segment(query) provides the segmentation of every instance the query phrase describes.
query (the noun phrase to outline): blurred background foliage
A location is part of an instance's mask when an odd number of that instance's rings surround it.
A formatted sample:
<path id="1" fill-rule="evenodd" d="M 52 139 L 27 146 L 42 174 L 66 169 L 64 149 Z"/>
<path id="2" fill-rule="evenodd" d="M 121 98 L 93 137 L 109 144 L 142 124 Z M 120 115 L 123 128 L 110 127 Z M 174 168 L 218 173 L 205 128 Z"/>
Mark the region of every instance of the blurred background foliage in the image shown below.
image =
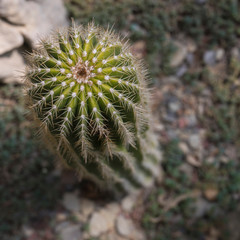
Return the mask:
<path id="1" fill-rule="evenodd" d="M 27 118 L 27 111 L 24 106 L 23 92 L 20 87 L 6 86 L 1 88 L 0 95 L 2 101 L 0 103 L 0 160 L 0 204 L 1 208 L 0 221 L 0 235 L 3 240 L 11 239 L 8 234 L 15 233 L 18 235 L 15 231 L 23 224 L 30 222 L 34 223 L 38 218 L 49 218 L 55 206 L 57 201 L 60 197 L 59 184 L 59 177 L 53 174 L 54 168 L 54 158 L 46 149 L 42 144 L 37 141 L 34 129 L 31 122 Z M 17 239 L 22 239 L 19 235 Z M 45 186 L 52 186 L 50 188 Z"/>
<path id="2" fill-rule="evenodd" d="M 207 140 L 219 148 L 219 152 L 210 164 L 205 162 L 200 168 L 194 168 L 194 175 L 197 179 L 190 178 L 180 168 L 182 162 L 186 160 L 186 154 L 179 148 L 178 139 L 162 143 L 164 158 L 163 166 L 165 175 L 161 186 L 156 186 L 142 201 L 144 209 L 140 223 L 146 231 L 149 240 L 180 240 L 184 239 L 199 240 L 231 239 L 226 225 L 228 212 L 236 211 L 240 189 L 240 172 L 239 155 L 224 163 L 220 161 L 226 144 L 232 144 L 238 151 L 240 132 L 239 120 L 240 110 L 239 88 L 240 66 L 239 59 L 231 56 L 231 49 L 235 46 L 239 47 L 240 24 L 239 1 L 235 0 L 184 0 L 180 1 L 174 0 L 165 1 L 153 0 L 101 0 L 64 0 L 69 13 L 69 18 L 73 18 L 78 23 L 84 24 L 94 20 L 97 24 L 107 27 L 112 26 L 123 35 L 128 35 L 132 42 L 144 41 L 146 43 L 144 55 L 154 84 L 158 86 L 162 78 L 175 73 L 176 69 L 170 65 L 171 58 L 177 50 L 173 40 L 179 36 L 183 36 L 192 40 L 197 44 L 197 55 L 202 57 L 205 50 L 220 47 L 226 51 L 225 73 L 216 76 L 201 62 L 187 72 L 180 78 L 184 85 L 197 95 L 201 89 L 209 88 L 211 92 L 210 97 L 215 106 L 207 109 L 206 114 L 200 122 L 203 128 L 207 129 Z M 21 239 L 21 236 L 13 238 L 11 234 L 18 233 L 18 228 L 24 223 L 33 223 L 41 218 L 50 221 L 54 207 L 61 197 L 62 191 L 59 177 L 54 166 L 54 157 L 36 140 L 34 128 L 26 112 L 21 86 L 0 86 L 0 204 L 1 208 L 0 221 L 5 223 L 0 225 L 0 238 L 4 240 Z M 209 210 L 203 215 L 196 217 L 193 203 L 196 202 L 196 196 L 188 195 L 196 190 L 203 191 L 210 188 L 217 191 L 215 202 L 210 202 Z M 159 197 L 164 196 L 168 200 L 179 199 L 179 203 L 165 211 L 161 204 L 164 200 Z M 211 239 L 204 236 L 212 229 L 221 229 L 221 235 Z"/>

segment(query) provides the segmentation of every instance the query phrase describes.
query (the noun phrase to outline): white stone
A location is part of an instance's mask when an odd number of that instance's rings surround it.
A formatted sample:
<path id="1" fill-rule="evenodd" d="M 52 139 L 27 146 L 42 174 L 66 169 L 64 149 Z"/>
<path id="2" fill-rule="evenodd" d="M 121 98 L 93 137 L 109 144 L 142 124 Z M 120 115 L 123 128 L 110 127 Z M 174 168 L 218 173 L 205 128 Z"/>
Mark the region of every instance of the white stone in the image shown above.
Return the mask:
<path id="1" fill-rule="evenodd" d="M 127 239 L 141 240 L 145 239 L 144 235 L 135 227 L 131 219 L 129 219 L 122 215 L 119 215 L 116 221 L 116 228 L 119 234 L 123 236 L 129 238 Z"/>
<path id="2" fill-rule="evenodd" d="M 0 20 L 0 55 L 19 47 L 22 45 L 23 45 L 24 40 L 22 35 L 19 32 L 16 27 L 14 27 L 8 23 L 4 22 L 5 21 Z"/>
<path id="3" fill-rule="evenodd" d="M 62 202 L 64 207 L 68 210 L 74 212 L 78 212 L 80 209 L 80 202 L 77 196 L 75 195 L 77 194 L 71 193 L 65 193 L 63 197 L 63 202 Z"/>
<path id="4" fill-rule="evenodd" d="M 196 149 L 200 148 L 201 142 L 201 140 L 199 134 L 193 134 L 189 136 L 189 143 L 192 148 Z"/>
<path id="5" fill-rule="evenodd" d="M 104 208 L 97 212 L 93 214 L 90 220 L 89 225 L 89 232 L 92 237 L 97 237 L 101 235 L 101 234 L 110 230 L 114 228 L 114 225 L 116 217 L 120 210 L 119 206 L 116 204 L 109 204 Z"/>
<path id="6" fill-rule="evenodd" d="M 184 60 L 186 57 L 187 53 L 187 49 L 184 45 L 179 42 L 175 41 L 174 43 L 173 41 L 174 45 L 178 48 L 177 49 L 173 56 L 172 57 L 171 61 L 170 62 L 170 66 L 172 67 L 176 67 L 180 65 Z"/>
<path id="7" fill-rule="evenodd" d="M 94 208 L 94 203 L 91 201 L 87 199 L 81 199 L 80 201 L 81 213 L 86 217 L 87 217 L 93 212 Z"/>
<path id="8" fill-rule="evenodd" d="M 216 61 L 216 52 L 212 50 L 208 50 L 210 51 L 207 51 L 204 53 L 203 60 L 206 65 L 214 65 Z"/>
<path id="9" fill-rule="evenodd" d="M 11 82 L 13 82 L 22 83 L 21 74 L 22 76 L 21 72 L 23 72 L 25 68 L 24 60 L 23 58 L 17 50 L 15 50 L 11 52 L 3 55 L 0 58 L 0 70 L 1 68 L 0 75 L 0 80 L 6 78 L 12 78 Z M 13 80 L 14 78 L 15 80 L 15 81 Z"/>
<path id="10" fill-rule="evenodd" d="M 190 151 L 188 145 L 184 142 L 180 142 L 178 145 L 180 149 L 183 153 L 188 154 Z"/>
<path id="11" fill-rule="evenodd" d="M 128 212 L 132 211 L 132 210 L 134 206 L 138 195 L 136 194 L 132 194 L 130 195 L 125 197 L 122 201 L 122 207 L 124 211 Z"/>
<path id="12" fill-rule="evenodd" d="M 23 14 L 25 25 L 19 28 L 20 31 L 33 47 L 37 46 L 39 40 L 39 36 L 44 36 L 50 33 L 54 29 L 59 27 L 63 27 L 67 25 L 66 10 L 64 7 L 62 0 L 42 0 L 37 2 L 29 1 L 25 1 L 23 5 L 17 10 L 23 12 Z"/>
<path id="13" fill-rule="evenodd" d="M 24 9 L 26 4 L 26 1 L 24 0 L 1 0 L 0 3 L 0 16 L 5 18 L 10 22 L 18 25 L 22 25 L 26 24 L 27 21 L 26 12 Z"/>
<path id="14" fill-rule="evenodd" d="M 223 58 L 225 54 L 225 50 L 221 48 L 220 48 L 216 50 L 216 59 L 217 61 L 221 61 Z"/>

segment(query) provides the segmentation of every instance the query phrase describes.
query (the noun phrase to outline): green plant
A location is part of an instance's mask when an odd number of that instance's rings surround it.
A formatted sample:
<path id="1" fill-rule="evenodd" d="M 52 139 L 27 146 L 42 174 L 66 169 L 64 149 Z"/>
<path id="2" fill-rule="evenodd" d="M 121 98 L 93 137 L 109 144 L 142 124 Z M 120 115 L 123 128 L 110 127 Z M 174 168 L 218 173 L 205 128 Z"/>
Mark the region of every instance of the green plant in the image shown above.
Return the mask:
<path id="1" fill-rule="evenodd" d="M 73 168 L 83 176 L 90 178 L 101 186 L 106 186 L 106 179 L 116 182 L 118 186 L 128 191 L 141 186 L 149 186 L 153 182 L 152 174 L 156 177 L 160 174 L 158 167 L 160 154 L 157 150 L 157 142 L 151 130 L 149 122 L 149 96 L 146 79 L 146 72 L 141 62 L 131 55 L 128 44 L 110 30 L 106 31 L 91 24 L 86 27 L 73 27 L 65 32 L 60 32 L 48 39 L 42 40 L 39 49 L 29 55 L 29 67 L 26 74 L 30 104 L 37 118 L 41 123 L 40 133 L 44 136 L 48 143 L 60 156 L 65 166 Z"/>

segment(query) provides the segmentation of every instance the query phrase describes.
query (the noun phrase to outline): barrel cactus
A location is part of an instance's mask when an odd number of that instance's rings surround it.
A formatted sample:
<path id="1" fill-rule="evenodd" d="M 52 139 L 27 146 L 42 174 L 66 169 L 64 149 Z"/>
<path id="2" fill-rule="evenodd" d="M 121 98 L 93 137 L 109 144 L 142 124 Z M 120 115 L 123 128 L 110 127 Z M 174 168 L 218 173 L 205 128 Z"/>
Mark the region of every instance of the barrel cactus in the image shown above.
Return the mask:
<path id="1" fill-rule="evenodd" d="M 151 117 L 149 111 L 149 91 L 147 87 L 147 72 L 144 68 L 142 62 L 132 55 L 128 43 L 115 34 L 112 30 L 105 30 L 93 24 L 86 26 L 73 26 L 69 29 L 57 32 L 47 38 L 41 40 L 37 49 L 28 55 L 28 65 L 25 76 L 27 87 L 27 94 L 32 111 L 40 124 L 39 132 L 44 137 L 46 142 L 59 156 L 65 166 L 75 169 L 79 176 L 91 179 L 100 186 L 113 186 L 128 191 L 151 185 L 154 179 L 159 178 L 159 162 L 161 158 L 156 138 L 151 129 Z"/>

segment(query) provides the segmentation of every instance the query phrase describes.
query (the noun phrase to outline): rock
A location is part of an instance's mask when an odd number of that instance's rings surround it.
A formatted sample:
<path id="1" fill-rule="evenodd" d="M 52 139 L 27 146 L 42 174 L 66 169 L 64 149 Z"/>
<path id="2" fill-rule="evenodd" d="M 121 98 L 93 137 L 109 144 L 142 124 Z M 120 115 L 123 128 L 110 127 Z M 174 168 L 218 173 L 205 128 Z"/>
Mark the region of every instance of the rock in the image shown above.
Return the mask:
<path id="1" fill-rule="evenodd" d="M 133 208 L 136 202 L 138 195 L 136 194 L 132 194 L 130 195 L 125 197 L 122 201 L 122 207 L 124 211 L 128 212 L 132 211 Z"/>
<path id="2" fill-rule="evenodd" d="M 59 222 L 65 221 L 67 218 L 67 214 L 63 213 L 57 213 L 56 216 L 56 221 Z"/>
<path id="3" fill-rule="evenodd" d="M 231 56 L 234 58 L 239 59 L 240 55 L 239 57 L 240 53 L 239 55 L 239 49 L 236 47 L 235 47 L 231 49 Z"/>
<path id="4" fill-rule="evenodd" d="M 97 237 L 101 235 L 103 233 L 109 231 L 114 228 L 114 223 L 118 213 L 119 213 L 120 210 L 119 205 L 115 204 L 112 204 L 108 205 L 99 211 L 94 213 L 91 217 L 89 224 L 89 233 L 91 237 Z"/>
<path id="5" fill-rule="evenodd" d="M 200 167 L 201 166 L 201 162 L 199 161 L 198 160 L 195 156 L 189 155 L 188 154 L 186 159 L 188 163 L 195 167 Z"/>
<path id="6" fill-rule="evenodd" d="M 171 112 L 175 113 L 179 111 L 181 107 L 179 102 L 177 101 L 171 101 L 168 103 L 168 107 Z"/>
<path id="7" fill-rule="evenodd" d="M 74 212 L 78 212 L 80 209 L 80 203 L 79 198 L 75 195 L 77 194 L 71 193 L 65 193 L 63 197 L 63 202 L 62 202 L 64 207 L 68 210 Z"/>
<path id="8" fill-rule="evenodd" d="M 189 144 L 192 148 L 197 149 L 199 148 L 201 144 L 201 140 L 199 135 L 197 134 L 194 134 L 190 135 L 188 140 L 189 142 Z"/>
<path id="9" fill-rule="evenodd" d="M 23 71 L 25 68 L 24 60 L 18 50 L 14 50 L 14 51 L 5 54 L 0 57 L 0 64 L 1 68 L 0 75 L 0 80 L 6 78 L 12 78 L 11 81 L 12 82 L 22 83 L 22 80 L 19 72 Z"/>
<path id="10" fill-rule="evenodd" d="M 188 154 L 190 151 L 188 145 L 184 142 L 180 142 L 178 145 L 180 149 L 183 153 Z"/>
<path id="11" fill-rule="evenodd" d="M 80 201 L 81 213 L 83 216 L 87 218 L 93 211 L 94 209 L 94 203 L 91 201 L 87 199 L 81 199 Z"/>
<path id="12" fill-rule="evenodd" d="M 221 48 L 220 48 L 216 50 L 216 59 L 217 61 L 221 61 L 223 58 L 225 54 L 225 50 Z"/>
<path id="13" fill-rule="evenodd" d="M 183 76 L 187 71 L 188 69 L 186 64 L 184 64 L 178 68 L 176 72 L 176 76 L 179 78 Z"/>
<path id="14" fill-rule="evenodd" d="M 195 114 L 193 113 L 191 114 L 186 116 L 185 119 L 187 123 L 188 127 L 192 127 L 196 126 L 197 122 L 197 119 Z"/>
<path id="15" fill-rule="evenodd" d="M 80 208 L 81 208 L 80 212 L 74 212 L 74 217 L 78 220 L 76 221 L 83 222 L 87 222 L 90 215 L 94 210 L 94 203 L 91 201 L 87 199 L 80 199 Z"/>
<path id="16" fill-rule="evenodd" d="M 191 66 L 193 66 L 194 62 L 194 57 L 193 53 L 188 53 L 186 57 L 186 59 L 187 63 Z"/>
<path id="17" fill-rule="evenodd" d="M 210 51 L 207 51 L 204 53 L 203 60 L 206 65 L 210 65 L 210 66 L 215 64 L 216 62 L 216 52 L 212 50 L 208 50 Z"/>
<path id="18" fill-rule="evenodd" d="M 206 163 L 213 164 L 215 162 L 216 158 L 212 156 L 210 156 L 205 159 Z"/>
<path id="19" fill-rule="evenodd" d="M 24 0 L 1 0 L 0 3 L 0 16 L 5 18 L 9 21 L 8 22 L 19 25 L 23 25 L 27 23 L 27 18 L 26 16 L 27 12 L 25 11 L 26 1 Z"/>
<path id="20" fill-rule="evenodd" d="M 143 234 L 138 231 L 131 220 L 122 215 L 119 215 L 116 221 L 116 228 L 119 234 L 130 239 L 139 240 L 144 238 Z"/>
<path id="21" fill-rule="evenodd" d="M 5 21 L 0 20 L 0 55 L 1 55 L 12 50 L 21 46 L 22 45 L 23 45 L 24 40 L 22 35 L 21 35 L 17 29 L 8 23 L 4 22 Z"/>
<path id="22" fill-rule="evenodd" d="M 217 197 L 219 192 L 217 188 L 213 187 L 208 187 L 208 188 L 204 190 L 204 196 L 205 196 L 207 200 L 212 201 L 216 200 Z"/>
<path id="23" fill-rule="evenodd" d="M 230 159 L 229 158 L 225 156 L 221 156 L 220 159 L 221 162 L 225 164 L 229 163 L 230 161 Z"/>
<path id="24" fill-rule="evenodd" d="M 172 57 L 171 61 L 170 62 L 170 66 L 172 67 L 176 67 L 180 65 L 184 60 L 186 57 L 187 53 L 187 49 L 184 45 L 179 42 L 174 41 L 174 43 L 173 41 L 174 45 L 178 48 L 177 49 L 173 56 Z"/>
<path id="25" fill-rule="evenodd" d="M 80 230 L 80 226 L 75 224 L 64 228 L 59 231 L 60 239 L 63 240 L 78 240 L 82 239 L 82 235 Z"/>
<path id="26" fill-rule="evenodd" d="M 197 198 L 196 202 L 195 203 L 195 210 L 194 217 L 199 218 L 203 217 L 205 214 L 206 213 L 212 208 L 212 203 L 210 203 L 204 199 L 202 198 Z"/>
<path id="27" fill-rule="evenodd" d="M 20 27 L 20 31 L 23 35 L 33 47 L 36 47 L 38 42 L 39 36 L 44 36 L 48 34 L 53 30 L 59 28 L 65 27 L 67 24 L 66 15 L 66 11 L 63 4 L 62 0 L 50 0 L 52 1 L 44 0 L 33 2 L 31 1 L 25 2 L 23 11 L 25 11 L 24 15 L 26 24 L 24 26 Z"/>

